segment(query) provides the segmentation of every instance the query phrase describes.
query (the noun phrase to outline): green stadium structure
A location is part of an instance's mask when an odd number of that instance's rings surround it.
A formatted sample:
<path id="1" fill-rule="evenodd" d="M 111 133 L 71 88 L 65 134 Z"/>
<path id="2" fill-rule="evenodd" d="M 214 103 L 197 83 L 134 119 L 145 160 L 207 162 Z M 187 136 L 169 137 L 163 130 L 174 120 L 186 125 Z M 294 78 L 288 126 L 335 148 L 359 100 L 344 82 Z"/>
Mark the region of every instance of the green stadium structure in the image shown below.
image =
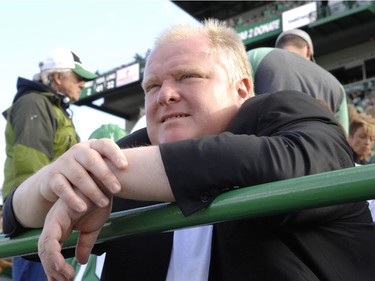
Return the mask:
<path id="1" fill-rule="evenodd" d="M 314 44 L 316 62 L 329 71 L 344 85 L 350 101 L 363 110 L 368 106 L 374 106 L 375 100 L 375 2 L 371 1 L 171 1 L 198 20 L 213 17 L 225 21 L 237 30 L 248 50 L 257 47 L 269 47 L 274 46 L 277 36 L 283 31 L 294 28 L 300 28 L 309 33 Z M 140 60 L 117 68 L 101 75 L 95 80 L 87 83 L 85 89 L 76 105 L 85 105 L 124 118 L 126 122 L 126 128 L 129 132 L 139 117 L 139 110 L 144 104 L 144 94 L 140 84 L 143 76 L 144 61 Z M 101 105 L 97 105 L 96 101 L 102 97 L 104 101 Z M 321 5 L 326 2 L 326 6 Z"/>

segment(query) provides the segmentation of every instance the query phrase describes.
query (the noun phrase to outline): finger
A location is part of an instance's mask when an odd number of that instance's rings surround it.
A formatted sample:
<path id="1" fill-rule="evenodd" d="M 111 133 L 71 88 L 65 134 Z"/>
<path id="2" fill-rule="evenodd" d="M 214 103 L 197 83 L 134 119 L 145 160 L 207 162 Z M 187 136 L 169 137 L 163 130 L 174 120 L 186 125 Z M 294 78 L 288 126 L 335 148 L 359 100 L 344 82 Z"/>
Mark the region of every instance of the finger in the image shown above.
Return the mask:
<path id="1" fill-rule="evenodd" d="M 53 279 L 60 280 L 67 280 L 74 277 L 74 270 L 72 266 L 67 264 L 61 253 L 61 241 L 63 241 L 71 234 L 71 221 L 70 216 L 67 210 L 64 206 L 62 201 L 57 201 L 55 205 L 51 209 L 46 218 L 43 230 L 38 242 L 38 254 L 40 258 L 47 276 Z M 59 213 L 56 213 L 58 209 Z"/>
<path id="2" fill-rule="evenodd" d="M 77 196 L 75 191 L 72 187 L 73 185 L 95 204 L 99 207 L 107 206 L 108 200 L 104 193 L 116 193 L 120 191 L 121 187 L 119 182 L 110 168 L 103 158 L 113 160 L 113 164 L 123 168 L 127 166 L 126 158 L 119 147 L 112 141 L 108 139 L 94 140 L 77 144 L 48 167 L 46 174 L 44 183 L 42 186 L 42 192 L 44 197 L 51 202 L 55 202 L 58 198 L 62 198 L 70 208 L 78 212 L 82 212 L 86 210 L 87 206 L 81 198 Z M 100 189 L 103 188 L 104 192 Z"/>
<path id="3" fill-rule="evenodd" d="M 45 271 L 46 276 L 49 281 L 68 281 L 73 279 L 71 278 L 74 278 L 74 274 L 73 277 L 63 275 L 64 274 L 60 274 L 56 272 L 47 272 Z"/>
<path id="4" fill-rule="evenodd" d="M 98 140 L 91 140 L 90 142 L 90 146 L 97 151 L 104 157 L 109 159 L 118 169 L 123 169 L 127 167 L 128 163 L 126 158 L 124 154 L 118 145 L 113 141 L 109 139 L 102 139 Z"/>
<path id="5" fill-rule="evenodd" d="M 70 181 L 60 172 L 58 164 L 60 163 L 56 162 L 46 168 L 41 172 L 47 175 L 41 174 L 42 181 L 40 191 L 43 197 L 50 202 L 56 202 L 59 197 L 64 200 L 69 207 L 78 212 L 82 212 L 87 210 L 87 206 L 84 200 L 79 197 L 76 193 Z M 72 165 L 66 164 L 64 166 L 70 166 Z M 67 173 L 66 171 L 63 173 Z"/>
<path id="6" fill-rule="evenodd" d="M 94 180 L 92 175 L 99 175 L 111 189 L 114 185 L 116 191 L 120 185 L 117 179 L 110 170 L 108 166 L 99 153 L 93 149 L 87 144 L 75 146 L 56 161 L 50 166 L 46 178 L 45 187 L 43 192 L 45 197 L 53 203 L 58 198 L 62 198 L 68 206 L 76 211 L 81 212 L 86 210 L 87 206 L 81 198 L 76 193 L 72 186 L 78 189 L 95 204 L 100 207 L 104 207 L 109 203 L 107 197 L 102 191 Z"/>
<path id="7" fill-rule="evenodd" d="M 84 144 L 75 146 L 71 149 L 71 153 L 74 157 L 70 167 L 65 169 L 68 173 L 64 174 L 72 184 L 79 188 L 85 195 L 95 202 L 98 202 L 98 199 L 102 197 L 100 190 L 95 189 L 97 186 L 91 175 L 95 176 L 95 180 L 100 182 L 107 191 L 114 193 L 120 191 L 121 187 L 118 180 L 104 159 L 111 159 L 118 165 L 119 160 L 115 161 L 117 155 L 123 156 L 120 158 L 125 161 L 126 159 L 120 148 L 112 141 L 108 139 L 102 139 L 100 140 L 92 140 Z M 121 167 L 124 168 L 128 165 L 126 164 Z"/>
<path id="8" fill-rule="evenodd" d="M 77 242 L 76 253 L 76 258 L 79 263 L 83 264 L 87 263 L 93 247 L 95 243 L 100 232 L 100 228 L 99 230 L 88 233 L 82 232 L 80 234 Z"/>
<path id="9" fill-rule="evenodd" d="M 111 212 L 111 208 L 112 204 L 110 204 L 104 208 L 91 208 L 85 217 L 80 217 L 75 226 L 75 229 L 81 231 L 77 241 L 76 254 L 77 260 L 81 263 L 86 263 L 98 236 L 103 226 L 106 222 Z"/>
<path id="10" fill-rule="evenodd" d="M 54 279 L 59 280 L 68 280 L 74 277 L 74 269 L 70 265 L 66 263 L 64 257 L 61 255 L 60 250 L 61 248 L 59 243 L 55 241 L 49 241 L 41 237 L 41 241 L 45 242 L 39 244 L 39 249 L 38 253 L 44 268 L 46 275 Z"/>

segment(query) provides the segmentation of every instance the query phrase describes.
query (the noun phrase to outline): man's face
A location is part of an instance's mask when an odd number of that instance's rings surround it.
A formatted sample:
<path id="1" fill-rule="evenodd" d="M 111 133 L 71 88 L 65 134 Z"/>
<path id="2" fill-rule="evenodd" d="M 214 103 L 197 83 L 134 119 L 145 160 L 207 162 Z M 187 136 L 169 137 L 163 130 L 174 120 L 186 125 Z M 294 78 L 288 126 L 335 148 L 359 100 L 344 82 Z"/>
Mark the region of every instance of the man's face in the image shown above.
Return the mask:
<path id="1" fill-rule="evenodd" d="M 76 101 L 79 99 L 81 91 L 84 87 L 85 84 L 83 78 L 71 71 L 67 73 L 56 73 L 55 76 L 56 82 L 55 84 L 57 88 L 57 91 L 62 93 L 68 97 L 69 97 L 71 101 Z"/>
<path id="2" fill-rule="evenodd" d="M 351 137 L 350 135 L 349 141 L 352 148 L 356 154 L 359 159 L 362 159 L 367 156 L 371 151 L 374 144 L 375 137 L 367 135 L 362 127 L 359 127 Z"/>
<path id="3" fill-rule="evenodd" d="M 146 94 L 145 99 L 145 107 L 148 133 L 152 143 L 156 144 L 199 137 L 210 134 L 217 134 L 223 132 L 231 121 L 241 105 L 247 97 L 247 93 L 237 90 L 238 86 L 230 86 L 228 75 L 224 65 L 215 58 L 209 56 L 206 51 L 208 47 L 205 39 L 200 36 L 194 36 L 184 39 L 160 46 L 154 50 L 148 60 L 144 74 L 143 86 Z"/>

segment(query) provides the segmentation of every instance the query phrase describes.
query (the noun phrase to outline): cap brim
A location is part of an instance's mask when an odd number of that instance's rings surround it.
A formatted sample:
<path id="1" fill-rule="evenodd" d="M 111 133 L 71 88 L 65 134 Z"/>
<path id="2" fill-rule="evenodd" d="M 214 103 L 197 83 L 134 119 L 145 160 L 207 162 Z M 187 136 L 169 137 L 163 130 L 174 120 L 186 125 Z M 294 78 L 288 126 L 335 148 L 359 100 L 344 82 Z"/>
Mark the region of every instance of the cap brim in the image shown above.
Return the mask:
<path id="1" fill-rule="evenodd" d="M 87 81 L 92 80 L 98 77 L 96 74 L 86 70 L 83 67 L 76 63 L 74 69 L 72 69 L 73 71 L 74 72 L 85 80 Z"/>

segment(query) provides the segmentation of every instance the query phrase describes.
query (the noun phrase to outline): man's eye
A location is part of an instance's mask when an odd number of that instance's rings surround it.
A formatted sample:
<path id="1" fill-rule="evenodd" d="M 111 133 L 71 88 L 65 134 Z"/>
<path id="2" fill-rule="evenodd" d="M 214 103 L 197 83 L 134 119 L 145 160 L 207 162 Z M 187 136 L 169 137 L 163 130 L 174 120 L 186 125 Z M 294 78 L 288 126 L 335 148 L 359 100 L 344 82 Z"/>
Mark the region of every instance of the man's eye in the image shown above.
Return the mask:
<path id="1" fill-rule="evenodd" d="M 152 84 L 146 87 L 146 93 L 147 93 L 160 86 L 156 84 Z"/>
<path id="2" fill-rule="evenodd" d="M 194 74 L 184 74 L 186 75 L 182 75 L 181 80 L 184 79 L 194 78 L 198 78 L 198 75 Z"/>

